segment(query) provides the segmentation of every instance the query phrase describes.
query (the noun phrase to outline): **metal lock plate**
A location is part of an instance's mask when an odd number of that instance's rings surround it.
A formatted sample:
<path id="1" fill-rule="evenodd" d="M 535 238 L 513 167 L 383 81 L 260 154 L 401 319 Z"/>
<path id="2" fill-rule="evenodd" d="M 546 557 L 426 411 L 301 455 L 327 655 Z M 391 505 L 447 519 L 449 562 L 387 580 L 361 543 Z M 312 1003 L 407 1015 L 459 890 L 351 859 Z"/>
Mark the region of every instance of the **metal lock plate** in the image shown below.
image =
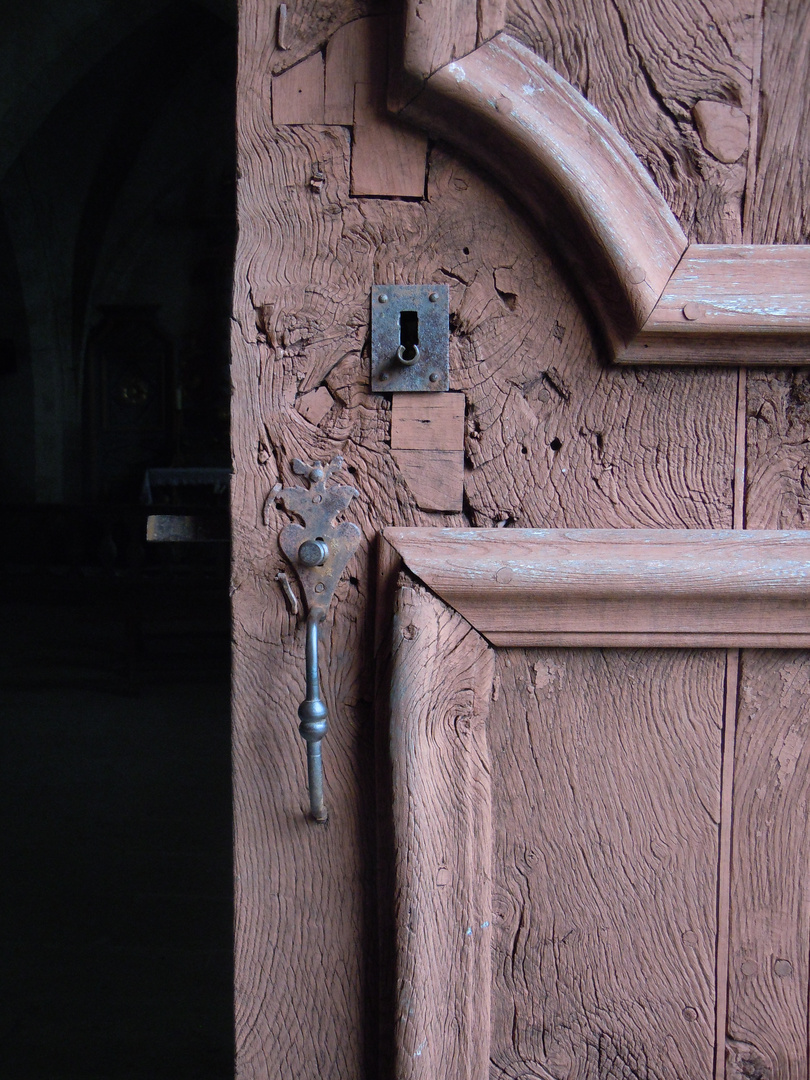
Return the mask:
<path id="1" fill-rule="evenodd" d="M 371 294 L 371 338 L 372 392 L 449 391 L 449 287 L 445 284 L 421 285 L 374 285 Z"/>

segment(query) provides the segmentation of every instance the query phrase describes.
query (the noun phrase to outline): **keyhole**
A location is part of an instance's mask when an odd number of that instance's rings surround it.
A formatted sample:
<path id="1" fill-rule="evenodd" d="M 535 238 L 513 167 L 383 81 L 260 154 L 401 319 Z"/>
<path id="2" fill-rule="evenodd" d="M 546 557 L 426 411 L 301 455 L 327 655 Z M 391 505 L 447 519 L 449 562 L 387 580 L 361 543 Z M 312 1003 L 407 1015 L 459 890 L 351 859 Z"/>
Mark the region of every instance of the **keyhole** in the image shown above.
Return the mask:
<path id="1" fill-rule="evenodd" d="M 405 362 L 412 362 L 418 356 L 419 329 L 418 324 L 418 313 L 414 311 L 402 310 L 400 314 L 400 348 L 399 357 Z"/>

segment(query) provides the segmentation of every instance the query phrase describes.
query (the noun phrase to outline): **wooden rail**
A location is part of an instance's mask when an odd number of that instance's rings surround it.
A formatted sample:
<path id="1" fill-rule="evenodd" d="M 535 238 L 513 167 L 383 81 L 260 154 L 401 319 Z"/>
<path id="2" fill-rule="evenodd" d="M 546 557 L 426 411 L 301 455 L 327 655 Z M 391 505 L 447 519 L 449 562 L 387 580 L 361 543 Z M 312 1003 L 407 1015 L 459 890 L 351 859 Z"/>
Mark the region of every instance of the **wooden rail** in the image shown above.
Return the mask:
<path id="1" fill-rule="evenodd" d="M 495 646 L 755 647 L 760 649 L 810 646 L 810 531 L 611 530 L 429 529 L 388 529 L 383 536 L 403 564 Z"/>

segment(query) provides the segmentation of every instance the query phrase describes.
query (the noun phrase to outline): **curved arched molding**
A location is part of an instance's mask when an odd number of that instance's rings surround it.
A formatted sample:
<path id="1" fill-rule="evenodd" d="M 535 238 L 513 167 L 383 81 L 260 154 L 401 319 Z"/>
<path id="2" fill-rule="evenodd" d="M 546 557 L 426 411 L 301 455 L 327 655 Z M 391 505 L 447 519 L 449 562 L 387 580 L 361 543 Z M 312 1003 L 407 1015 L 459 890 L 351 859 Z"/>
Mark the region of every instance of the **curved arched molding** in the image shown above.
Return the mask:
<path id="1" fill-rule="evenodd" d="M 631 342 L 647 320 L 687 246 L 686 237 L 664 199 L 621 135 L 571 86 L 537 56 L 508 35 L 502 34 L 467 55 L 440 68 L 426 80 L 420 93 L 403 109 L 402 116 L 449 142 L 485 167 L 525 205 L 535 219 L 551 234 L 597 312 L 614 354 Z"/>
<path id="2" fill-rule="evenodd" d="M 397 63 L 389 87 L 389 109 L 459 149 L 500 181 L 554 240 L 596 313 L 613 359 L 626 364 L 810 364 L 810 246 L 690 245 L 666 202 L 622 136 L 579 93 L 530 50 L 504 32 L 479 43 L 504 24 L 494 0 L 454 0 L 444 7 L 407 0 Z M 460 58 L 451 58 L 470 46 L 477 24 L 477 47 Z"/>

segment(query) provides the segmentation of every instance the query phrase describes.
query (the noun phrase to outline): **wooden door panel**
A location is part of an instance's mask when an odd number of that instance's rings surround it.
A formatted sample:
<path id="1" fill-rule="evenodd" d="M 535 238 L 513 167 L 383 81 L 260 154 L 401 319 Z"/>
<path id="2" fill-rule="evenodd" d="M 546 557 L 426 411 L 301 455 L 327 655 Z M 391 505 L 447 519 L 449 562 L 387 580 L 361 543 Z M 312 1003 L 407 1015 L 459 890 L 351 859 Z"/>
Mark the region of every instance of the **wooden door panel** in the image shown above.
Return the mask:
<path id="1" fill-rule="evenodd" d="M 567 595 L 599 594 L 633 536 L 573 530 L 434 530 L 387 530 L 379 595 L 394 607 L 390 758 L 394 815 L 397 992 L 392 1021 L 398 1079 L 610 1080 L 631 1077 L 701 1080 L 711 1076 L 806 1079 L 809 922 L 806 891 L 810 668 L 806 653 L 782 651 L 779 623 L 760 634 L 762 650 L 743 652 L 737 713 L 736 650 L 657 648 L 654 634 L 636 648 L 535 648 L 519 643 L 534 638 L 547 567 L 558 562 L 559 595 L 545 602 L 564 609 Z M 640 533 L 636 545 L 638 566 L 627 565 L 619 578 L 636 586 L 653 570 L 664 609 L 688 562 L 703 551 L 699 585 L 692 570 L 691 601 L 697 614 L 706 608 L 715 645 L 748 640 L 758 617 L 744 598 L 757 579 L 761 588 L 776 564 L 748 556 L 773 543 L 781 565 L 795 567 L 792 584 L 775 572 L 770 603 L 784 587 L 808 611 L 810 561 L 803 555 L 808 533 Z M 460 605 L 473 626 L 398 567 L 397 555 Z M 604 645 L 621 641 L 626 626 L 587 615 Z M 514 605 L 512 645 L 501 646 L 489 623 L 506 626 L 508 596 Z M 569 548 L 600 549 L 600 559 L 566 564 L 560 554 Z M 736 594 L 727 610 L 716 608 L 719 585 Z M 398 571 L 400 590 L 389 592 Z"/>
<path id="2" fill-rule="evenodd" d="M 808 811 L 810 780 L 810 656 L 805 652 L 743 652 L 740 675 L 741 694 L 736 731 L 733 801 L 734 819 L 731 870 L 728 1029 L 729 1078 L 755 1076 L 805 1080 L 808 1074 L 808 943 L 810 939 L 810 897 L 808 893 Z"/>
<path id="3" fill-rule="evenodd" d="M 488 723 L 493 769 L 493 976 L 492 1076 L 519 1076 L 518 1064 L 535 1062 L 551 1076 L 581 1078 L 646 1074 L 662 1078 L 709 1077 L 713 1062 L 715 997 L 714 983 L 721 751 L 725 654 L 720 651 L 498 649 L 496 671 L 501 683 Z"/>

